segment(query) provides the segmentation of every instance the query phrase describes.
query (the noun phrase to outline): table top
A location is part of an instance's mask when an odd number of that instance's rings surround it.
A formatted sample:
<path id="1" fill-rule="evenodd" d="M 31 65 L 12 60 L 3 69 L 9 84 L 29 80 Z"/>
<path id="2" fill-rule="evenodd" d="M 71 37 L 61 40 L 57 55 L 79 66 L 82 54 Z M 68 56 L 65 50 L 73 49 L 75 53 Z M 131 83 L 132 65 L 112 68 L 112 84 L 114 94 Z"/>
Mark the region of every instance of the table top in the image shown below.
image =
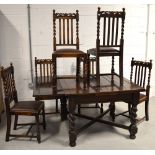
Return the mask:
<path id="1" fill-rule="evenodd" d="M 94 78 L 90 78 L 90 82 L 84 87 L 84 83 L 82 79 L 78 81 L 77 82 L 75 77 L 69 78 L 61 78 L 57 79 L 57 84 L 55 85 L 52 84 L 52 82 L 48 82 L 40 83 L 42 82 L 36 83 L 35 84 L 33 90 L 33 96 L 35 97 L 39 96 L 54 97 L 52 98 L 56 97 L 77 95 L 98 94 L 102 95 L 107 94 L 115 94 L 122 93 L 131 92 L 131 93 L 136 91 L 138 92 L 145 91 L 145 89 L 131 82 L 125 78 L 123 78 L 123 84 L 124 85 L 120 86 L 120 81 L 118 76 L 116 75 L 115 74 L 113 80 L 114 78 L 113 84 L 111 80 L 112 78 L 112 76 L 107 74 L 100 76 L 100 86 L 96 86 L 96 79 Z"/>

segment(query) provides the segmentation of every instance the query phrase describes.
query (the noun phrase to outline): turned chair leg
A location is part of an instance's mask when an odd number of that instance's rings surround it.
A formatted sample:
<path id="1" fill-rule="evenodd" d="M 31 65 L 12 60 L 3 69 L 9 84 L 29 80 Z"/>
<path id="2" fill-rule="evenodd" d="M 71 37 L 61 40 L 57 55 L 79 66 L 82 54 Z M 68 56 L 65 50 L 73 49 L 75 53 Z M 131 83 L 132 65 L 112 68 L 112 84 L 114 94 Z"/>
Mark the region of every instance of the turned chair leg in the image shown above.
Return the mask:
<path id="1" fill-rule="evenodd" d="M 18 119 L 18 115 L 15 115 L 14 128 L 15 131 L 17 128 Z"/>
<path id="2" fill-rule="evenodd" d="M 147 101 L 145 101 L 145 113 L 146 121 L 149 121 L 149 110 L 148 108 L 149 104 L 148 106 L 149 102 Z"/>
<path id="3" fill-rule="evenodd" d="M 35 116 L 36 122 L 36 126 L 37 136 L 37 140 L 39 144 L 41 141 L 40 133 L 39 122 L 39 115 L 37 115 Z"/>
<path id="4" fill-rule="evenodd" d="M 11 127 L 11 115 L 9 116 L 7 116 L 7 124 L 6 137 L 6 142 L 10 141 L 9 140 Z"/>
<path id="5" fill-rule="evenodd" d="M 120 85 L 124 84 L 123 83 L 123 56 L 119 56 L 119 67 L 120 81 Z"/>
<path id="6" fill-rule="evenodd" d="M 46 130 L 46 126 L 45 113 L 45 105 L 42 110 L 43 123 L 43 129 Z"/>
<path id="7" fill-rule="evenodd" d="M 112 56 L 112 65 L 111 70 L 111 74 L 114 75 L 114 71 L 115 73 L 114 68 L 114 56 Z"/>

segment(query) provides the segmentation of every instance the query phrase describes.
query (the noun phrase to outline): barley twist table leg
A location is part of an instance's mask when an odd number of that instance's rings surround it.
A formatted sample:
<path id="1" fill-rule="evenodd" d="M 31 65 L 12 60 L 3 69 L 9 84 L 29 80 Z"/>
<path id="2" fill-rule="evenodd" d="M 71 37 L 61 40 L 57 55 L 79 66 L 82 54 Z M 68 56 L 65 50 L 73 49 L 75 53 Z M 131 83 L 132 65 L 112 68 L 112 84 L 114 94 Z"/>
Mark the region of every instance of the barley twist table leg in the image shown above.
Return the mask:
<path id="1" fill-rule="evenodd" d="M 138 130 L 136 122 L 137 113 L 136 115 L 137 110 L 137 106 L 139 98 L 139 93 L 135 93 L 134 95 L 133 93 L 133 103 L 131 109 L 130 118 L 131 124 L 129 128 L 130 135 L 130 139 L 135 139 L 136 138 L 136 134 Z"/>
<path id="2" fill-rule="evenodd" d="M 69 141 L 70 146 L 74 147 L 75 145 L 76 147 L 77 132 L 76 134 L 75 123 L 75 116 L 74 115 L 76 106 L 72 101 L 74 100 L 70 99 L 69 100 L 69 119 L 68 117 L 69 121 L 69 139 L 70 143 Z"/>

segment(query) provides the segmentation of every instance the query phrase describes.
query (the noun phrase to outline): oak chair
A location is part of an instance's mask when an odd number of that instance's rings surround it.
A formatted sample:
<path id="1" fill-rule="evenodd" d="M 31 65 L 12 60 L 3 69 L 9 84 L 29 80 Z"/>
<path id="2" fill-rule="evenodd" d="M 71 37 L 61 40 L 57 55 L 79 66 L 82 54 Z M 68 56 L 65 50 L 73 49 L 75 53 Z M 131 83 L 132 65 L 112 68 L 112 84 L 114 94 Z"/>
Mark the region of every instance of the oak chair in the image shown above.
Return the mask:
<path id="1" fill-rule="evenodd" d="M 123 55 L 124 37 L 124 30 L 125 12 L 125 8 L 122 9 L 122 11 L 101 11 L 100 7 L 98 7 L 97 16 L 97 31 L 96 48 L 94 48 L 90 49 L 86 52 L 96 57 L 96 78 L 99 79 L 100 73 L 100 64 L 99 66 L 100 61 L 100 57 L 112 57 L 112 62 L 111 73 L 112 75 L 115 74 L 114 65 L 114 57 L 117 56 L 119 57 L 119 67 L 120 83 L 122 86 L 123 78 Z"/>
<path id="2" fill-rule="evenodd" d="M 88 63 L 89 67 L 89 70 L 88 68 L 89 73 L 88 73 L 90 77 L 88 78 L 93 78 L 95 74 L 95 72 L 96 58 L 94 57 L 89 57 L 89 65 Z M 78 107 L 78 114 L 81 114 L 81 109 L 94 108 L 98 108 L 100 111 L 100 113 L 103 113 L 103 103 L 95 103 L 95 107 L 94 105 L 92 106 L 93 105 L 86 106 L 79 104 Z"/>
<path id="3" fill-rule="evenodd" d="M 77 78 L 81 77 L 80 72 L 80 62 L 84 62 L 83 65 L 83 75 L 84 79 L 86 79 L 87 73 L 87 63 L 88 57 L 87 53 L 82 52 L 84 51 L 79 50 L 79 12 L 80 11 L 76 10 L 76 13 L 56 13 L 54 9 L 53 12 L 53 47 L 54 53 L 52 54 L 52 58 L 54 66 L 54 72 L 53 70 L 54 76 L 55 79 L 57 76 L 57 72 L 56 70 L 57 66 L 56 59 L 65 57 L 67 58 L 72 57 L 76 58 L 76 78 L 79 79 Z"/>
<path id="4" fill-rule="evenodd" d="M 37 57 L 35 57 L 35 72 L 36 84 L 42 84 L 44 85 L 52 83 L 53 77 L 53 63 L 52 59 L 37 59 Z M 56 101 L 56 108 L 54 113 L 59 113 L 58 106 L 58 98 L 54 98 Z M 53 112 L 47 113 L 47 112 L 44 114 L 53 114 Z M 46 101 L 46 98 L 45 99 Z"/>
<path id="5" fill-rule="evenodd" d="M 12 137 L 24 137 L 37 138 L 38 143 L 42 142 L 41 141 L 40 131 L 39 124 L 40 126 L 39 119 L 39 115 L 42 115 L 43 119 L 43 128 L 46 129 L 45 115 L 44 108 L 44 102 L 42 101 L 18 101 L 17 91 L 16 89 L 14 75 L 14 68 L 12 64 L 12 62 L 8 68 L 1 67 L 1 74 L 3 83 L 4 91 L 4 97 L 5 105 L 7 120 L 6 140 L 7 141 L 9 141 L 9 138 Z M 15 117 L 14 126 L 14 130 L 18 129 L 17 128 L 17 126 L 27 125 L 31 125 L 28 131 L 25 135 L 13 134 L 11 134 L 11 116 L 14 115 Z M 18 116 L 34 116 L 35 118 L 36 123 L 28 123 L 22 124 L 24 123 L 18 123 Z M 29 133 L 33 125 L 36 125 L 37 136 L 31 135 L 29 135 Z"/>
<path id="6" fill-rule="evenodd" d="M 132 58 L 131 63 L 131 68 L 130 81 L 144 88 L 145 88 L 145 92 L 140 93 L 139 104 L 141 103 L 145 103 L 145 116 L 142 118 L 138 120 L 137 119 L 137 124 L 138 123 L 144 120 L 145 118 L 147 122 L 149 119 L 149 102 L 150 86 L 150 81 L 152 65 L 152 60 L 151 60 L 148 62 L 134 60 L 134 58 Z M 129 116 L 130 118 L 130 113 L 131 105 L 133 104 L 129 103 L 128 104 L 128 111 L 126 111 L 122 113 L 115 115 L 116 116 L 122 115 L 125 116 L 129 117 L 125 113 L 129 112 Z"/>

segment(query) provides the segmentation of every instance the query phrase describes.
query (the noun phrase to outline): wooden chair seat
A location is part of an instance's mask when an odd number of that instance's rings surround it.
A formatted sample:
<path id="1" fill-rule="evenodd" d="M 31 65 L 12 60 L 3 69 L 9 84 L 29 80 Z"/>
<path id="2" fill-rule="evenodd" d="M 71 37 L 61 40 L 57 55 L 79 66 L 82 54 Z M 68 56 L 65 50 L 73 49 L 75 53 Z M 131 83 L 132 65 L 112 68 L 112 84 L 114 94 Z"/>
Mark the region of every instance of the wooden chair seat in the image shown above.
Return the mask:
<path id="1" fill-rule="evenodd" d="M 147 96 L 144 94 L 140 94 L 139 103 L 139 104 L 147 100 Z"/>
<path id="2" fill-rule="evenodd" d="M 43 101 L 20 101 L 14 105 L 11 109 L 11 113 L 13 114 L 28 115 L 35 115 L 37 114 L 43 109 L 44 103 Z"/>
<path id="3" fill-rule="evenodd" d="M 119 56 L 119 50 L 115 48 L 105 47 L 100 47 L 100 48 L 99 52 L 100 50 L 99 55 L 102 56 Z M 96 56 L 97 52 L 97 49 L 95 48 L 91 48 L 93 49 L 90 49 L 86 52 L 91 55 Z"/>
<path id="4" fill-rule="evenodd" d="M 53 54 L 57 57 L 83 57 L 81 56 L 85 55 L 87 54 L 82 51 L 78 49 L 73 49 L 65 48 L 63 49 L 57 49 Z"/>

